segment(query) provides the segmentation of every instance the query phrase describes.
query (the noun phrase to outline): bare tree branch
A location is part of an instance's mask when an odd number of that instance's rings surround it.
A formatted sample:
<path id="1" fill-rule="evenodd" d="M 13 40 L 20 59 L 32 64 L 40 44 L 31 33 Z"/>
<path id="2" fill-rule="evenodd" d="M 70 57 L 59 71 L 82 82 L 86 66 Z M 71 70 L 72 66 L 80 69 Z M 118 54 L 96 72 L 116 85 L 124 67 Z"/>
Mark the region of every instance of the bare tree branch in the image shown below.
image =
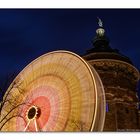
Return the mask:
<path id="1" fill-rule="evenodd" d="M 25 120 L 22 116 L 18 115 L 13 115 L 15 116 L 12 116 L 5 121 L 0 128 L 0 132 L 1 131 L 5 124 L 9 121 L 15 117 L 21 117 L 25 122 Z"/>
<path id="2" fill-rule="evenodd" d="M 1 131 L 5 124 L 13 118 L 16 117 L 20 117 L 24 119 L 23 116 L 21 116 L 22 113 L 15 110 L 19 109 L 17 108 L 23 105 L 30 105 L 30 103 L 26 102 L 22 102 L 21 104 L 19 98 L 23 95 L 24 95 L 25 92 L 22 88 L 21 90 L 21 86 L 22 82 L 19 83 L 20 79 L 16 79 L 10 86 L 5 95 L 4 94 L 2 89 L 0 89 L 0 92 L 4 95 L 1 102 L 0 103 L 0 131 Z M 15 92 L 12 92 L 12 89 L 14 89 L 18 90 L 19 93 L 15 96 L 15 94 L 12 94 Z M 4 112 L 4 113 L 1 112 L 5 111 Z M 8 108 L 6 107 L 8 106 Z M 6 109 L 7 108 L 7 111 Z"/>

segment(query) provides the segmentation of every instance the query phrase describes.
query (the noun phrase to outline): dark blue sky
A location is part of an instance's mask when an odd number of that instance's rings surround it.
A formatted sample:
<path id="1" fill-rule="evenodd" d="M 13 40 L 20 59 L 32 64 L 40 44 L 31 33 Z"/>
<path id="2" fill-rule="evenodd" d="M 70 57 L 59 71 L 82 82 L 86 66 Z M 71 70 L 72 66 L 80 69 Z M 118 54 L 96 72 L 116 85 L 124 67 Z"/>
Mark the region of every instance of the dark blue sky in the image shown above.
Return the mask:
<path id="1" fill-rule="evenodd" d="M 16 10 L 1 9 L 0 12 L 0 65 L 1 63 L 0 72 L 0 85 L 2 85 L 8 76 L 13 73 L 16 75 L 28 64 L 33 60 L 39 56 L 50 51 L 62 49 L 72 51 L 80 55 L 85 54 L 86 50 L 92 48 L 92 44 L 91 41 L 95 35 L 95 31 L 98 27 L 97 21 L 97 17 L 99 17 L 103 20 L 106 33 L 110 40 L 110 46 L 113 48 L 119 49 L 121 53 L 129 57 L 137 68 L 140 69 L 140 9 L 131 9 L 126 10 L 114 9 L 82 9 L 75 10 L 77 9 L 42 9 L 30 10 L 24 9 L 20 10 L 16 9 Z"/>

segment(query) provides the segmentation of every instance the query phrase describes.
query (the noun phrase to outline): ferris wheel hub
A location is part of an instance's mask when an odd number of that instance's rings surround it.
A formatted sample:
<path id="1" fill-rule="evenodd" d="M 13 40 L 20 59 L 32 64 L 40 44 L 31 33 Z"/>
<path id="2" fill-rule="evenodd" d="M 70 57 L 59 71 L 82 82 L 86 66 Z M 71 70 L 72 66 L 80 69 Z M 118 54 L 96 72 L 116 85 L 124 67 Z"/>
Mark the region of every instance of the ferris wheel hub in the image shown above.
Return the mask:
<path id="1" fill-rule="evenodd" d="M 27 110 L 26 117 L 28 121 L 29 121 L 39 118 L 39 117 L 41 113 L 40 107 L 39 109 L 37 106 L 32 106 Z"/>

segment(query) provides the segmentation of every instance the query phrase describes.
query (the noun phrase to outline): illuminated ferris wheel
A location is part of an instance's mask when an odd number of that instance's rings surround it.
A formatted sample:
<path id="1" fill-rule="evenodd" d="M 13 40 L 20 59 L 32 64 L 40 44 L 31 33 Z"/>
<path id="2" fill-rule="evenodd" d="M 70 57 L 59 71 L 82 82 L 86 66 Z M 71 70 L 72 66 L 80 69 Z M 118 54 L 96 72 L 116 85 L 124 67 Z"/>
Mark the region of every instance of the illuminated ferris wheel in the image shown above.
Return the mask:
<path id="1" fill-rule="evenodd" d="M 4 97 L 5 103 L 4 103 L 0 117 L 0 131 L 64 131 L 102 131 L 103 129 L 105 117 L 105 98 L 103 86 L 101 81 L 96 71 L 85 61 L 78 55 L 68 51 L 55 51 L 46 54 L 38 58 L 32 62 L 26 67 L 22 70 L 12 83 L 8 89 Z"/>

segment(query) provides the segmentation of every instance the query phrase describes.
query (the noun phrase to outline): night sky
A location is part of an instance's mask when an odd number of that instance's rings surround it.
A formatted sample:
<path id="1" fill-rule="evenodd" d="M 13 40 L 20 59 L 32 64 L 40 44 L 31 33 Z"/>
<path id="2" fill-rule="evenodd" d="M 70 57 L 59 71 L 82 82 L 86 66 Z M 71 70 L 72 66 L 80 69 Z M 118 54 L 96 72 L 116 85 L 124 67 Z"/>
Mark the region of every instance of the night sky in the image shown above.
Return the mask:
<path id="1" fill-rule="evenodd" d="M 0 12 L 0 65 L 1 63 L 0 72 L 0 87 L 5 90 L 4 86 L 5 82 L 9 84 L 21 70 L 33 60 L 41 55 L 51 51 L 58 50 L 67 50 L 72 51 L 80 55 L 84 55 L 87 50 L 93 47 L 91 41 L 95 35 L 95 31 L 98 27 L 97 21 L 97 17 L 100 17 L 103 21 L 105 31 L 110 40 L 110 46 L 119 50 L 123 54 L 131 59 L 134 65 L 140 70 L 140 10 L 136 9 L 131 10 L 109 9 L 74 9 L 38 9 L 34 10 L 22 9 L 11 10 L 7 9 L 1 9 Z"/>

